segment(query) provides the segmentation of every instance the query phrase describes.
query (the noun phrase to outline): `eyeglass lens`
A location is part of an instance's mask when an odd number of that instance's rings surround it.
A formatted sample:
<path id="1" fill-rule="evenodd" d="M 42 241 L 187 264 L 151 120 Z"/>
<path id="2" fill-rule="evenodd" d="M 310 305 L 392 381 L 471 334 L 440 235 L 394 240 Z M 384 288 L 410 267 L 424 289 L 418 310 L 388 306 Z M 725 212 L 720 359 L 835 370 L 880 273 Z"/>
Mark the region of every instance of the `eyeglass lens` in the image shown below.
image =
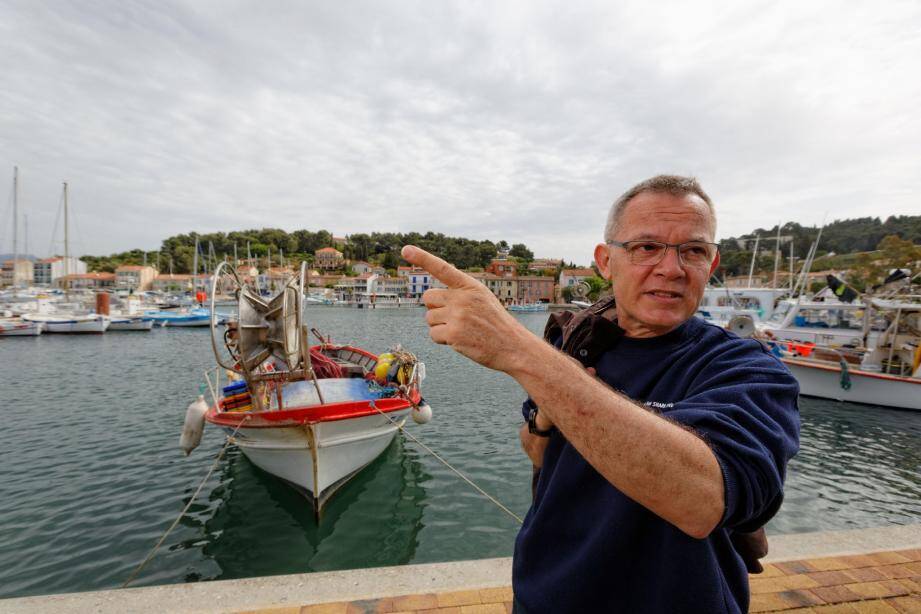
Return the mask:
<path id="1" fill-rule="evenodd" d="M 656 265 L 664 258 L 669 246 L 668 244 L 651 241 L 633 241 L 623 244 L 631 261 L 635 264 Z M 688 266 L 698 266 L 709 265 L 715 256 L 715 246 L 709 243 L 692 241 L 680 244 L 676 247 L 681 262 Z"/>

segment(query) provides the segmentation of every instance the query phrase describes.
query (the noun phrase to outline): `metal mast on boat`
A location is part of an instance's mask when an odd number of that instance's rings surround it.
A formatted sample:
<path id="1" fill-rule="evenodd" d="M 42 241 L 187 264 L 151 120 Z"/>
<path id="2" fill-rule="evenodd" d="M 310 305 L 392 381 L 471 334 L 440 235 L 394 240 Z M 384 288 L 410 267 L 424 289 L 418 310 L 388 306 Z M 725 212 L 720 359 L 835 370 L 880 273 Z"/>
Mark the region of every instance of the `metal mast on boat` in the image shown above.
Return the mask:
<path id="1" fill-rule="evenodd" d="M 16 280 L 16 265 L 18 258 L 18 166 L 14 166 L 13 189 L 13 254 L 12 277 L 12 285 L 15 289 L 17 285 Z"/>
<path id="2" fill-rule="evenodd" d="M 68 183 L 63 181 L 63 199 L 64 221 L 64 232 L 65 272 L 65 277 L 70 274 L 69 267 L 69 228 L 68 205 Z"/>

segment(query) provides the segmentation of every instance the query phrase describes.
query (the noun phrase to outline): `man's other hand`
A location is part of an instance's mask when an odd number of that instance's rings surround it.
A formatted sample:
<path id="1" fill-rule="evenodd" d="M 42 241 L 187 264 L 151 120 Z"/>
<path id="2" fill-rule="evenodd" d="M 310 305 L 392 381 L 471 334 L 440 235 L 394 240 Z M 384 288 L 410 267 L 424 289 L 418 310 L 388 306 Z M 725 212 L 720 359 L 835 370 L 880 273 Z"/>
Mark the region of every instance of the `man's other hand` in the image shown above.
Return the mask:
<path id="1" fill-rule="evenodd" d="M 405 246 L 402 250 L 402 257 L 410 263 L 426 270 L 448 287 L 428 289 L 422 296 L 422 301 L 428 309 L 426 316 L 431 338 L 437 343 L 447 345 L 483 366 L 508 373 L 518 360 L 524 359 L 521 351 L 528 342 L 541 341 L 510 315 L 494 295 L 484 284 L 445 261 L 416 246 Z"/>

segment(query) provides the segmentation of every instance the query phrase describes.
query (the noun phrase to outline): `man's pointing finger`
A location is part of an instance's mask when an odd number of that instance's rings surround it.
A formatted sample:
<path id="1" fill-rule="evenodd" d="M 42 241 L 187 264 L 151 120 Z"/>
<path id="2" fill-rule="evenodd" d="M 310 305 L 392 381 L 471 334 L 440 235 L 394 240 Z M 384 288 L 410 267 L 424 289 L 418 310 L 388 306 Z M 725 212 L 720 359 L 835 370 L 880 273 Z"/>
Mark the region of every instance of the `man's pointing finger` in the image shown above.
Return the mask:
<path id="1" fill-rule="evenodd" d="M 475 279 L 460 271 L 452 265 L 440 258 L 416 246 L 408 245 L 402 248 L 401 253 L 402 257 L 409 262 L 426 270 L 449 288 L 462 288 L 478 283 Z"/>

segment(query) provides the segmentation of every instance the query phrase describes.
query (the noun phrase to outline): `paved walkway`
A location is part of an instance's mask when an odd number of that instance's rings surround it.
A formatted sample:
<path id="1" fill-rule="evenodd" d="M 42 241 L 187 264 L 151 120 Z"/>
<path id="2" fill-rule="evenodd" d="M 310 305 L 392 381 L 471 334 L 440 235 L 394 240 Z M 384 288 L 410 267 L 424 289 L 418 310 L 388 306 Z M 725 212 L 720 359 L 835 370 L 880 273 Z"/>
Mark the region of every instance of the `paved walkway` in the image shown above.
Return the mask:
<path id="1" fill-rule="evenodd" d="M 480 613 L 502 613 L 510 610 L 512 563 L 510 558 L 475 560 L 224 580 L 16 598 L 0 600 L 2 614 L 83 614 L 90 611 L 96 614 L 131 614 L 259 612 L 268 614 L 402 612 Z M 921 524 L 813 533 L 771 536 L 765 572 L 751 577 L 753 612 L 921 612 Z"/>
<path id="2" fill-rule="evenodd" d="M 921 549 L 904 550 L 847 556 L 807 559 L 767 564 L 763 573 L 751 576 L 751 612 L 840 613 L 921 613 Z M 407 595 L 387 598 L 336 602 L 240 611 L 249 614 L 370 614 L 374 613 L 429 614 L 506 614 L 511 612 L 512 591 L 510 587 Z"/>

